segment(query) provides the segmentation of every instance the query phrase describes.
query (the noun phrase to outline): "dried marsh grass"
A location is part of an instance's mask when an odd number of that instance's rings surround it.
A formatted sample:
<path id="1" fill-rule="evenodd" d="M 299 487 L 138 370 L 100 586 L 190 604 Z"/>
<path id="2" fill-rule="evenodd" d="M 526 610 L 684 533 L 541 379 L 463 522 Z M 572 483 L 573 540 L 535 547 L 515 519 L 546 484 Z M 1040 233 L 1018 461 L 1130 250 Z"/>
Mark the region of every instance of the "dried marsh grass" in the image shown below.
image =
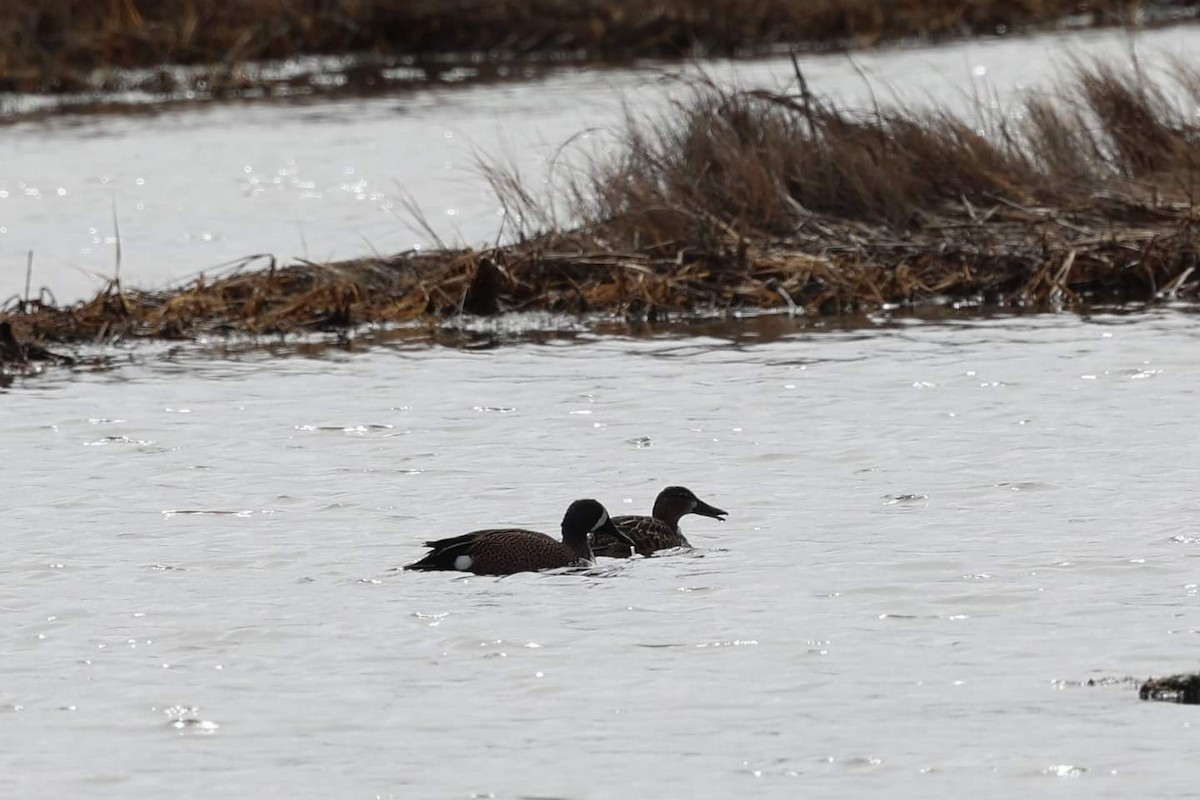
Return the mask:
<path id="1" fill-rule="evenodd" d="M 1049 307 L 1198 296 L 1200 126 L 1195 111 L 1200 92 L 1200 74 L 1189 65 L 1176 65 L 1164 85 L 1102 65 L 1089 65 L 1053 95 L 1030 96 L 1013 115 L 972 122 L 943 110 L 847 112 L 811 95 L 799 75 L 794 93 L 740 92 L 701 84 L 665 118 L 649 122 L 629 119 L 620 153 L 572 177 L 553 202 L 542 204 L 513 173 L 495 167 L 488 172 L 513 224 L 515 243 L 480 249 L 447 249 L 329 264 L 299 263 L 281 267 L 271 259 L 248 259 L 229 274 L 202 276 L 179 289 L 127 292 L 115 284 L 88 301 L 65 307 L 39 301 L 11 301 L 7 311 L 15 327 L 32 339 L 90 341 L 121 337 L 190 338 L 202 333 L 282 333 L 532 310 L 655 318 L 662 314 L 764 307 L 799 313 L 858 313 L 892 305 L 953 301 L 996 306 Z M 563 206 L 580 222 L 569 231 L 560 230 Z"/>
<path id="2" fill-rule="evenodd" d="M 1177 63 L 1163 85 L 1103 64 L 1080 65 L 1074 79 L 1054 96 L 1029 95 L 1012 115 L 985 114 L 975 122 L 942 110 L 879 109 L 854 114 L 811 96 L 798 73 L 795 93 L 731 92 L 703 85 L 665 121 L 629 121 L 621 157 L 594 169 L 577 213 L 616 248 L 668 248 L 687 253 L 718 253 L 726 265 L 740 264 L 762 252 L 795 251 L 839 259 L 842 272 L 873 274 L 876 302 L 918 299 L 939 293 L 962 297 L 999 292 L 994 301 L 1034 303 L 1095 292 L 1109 298 L 1148 298 L 1164 288 L 1185 289 L 1196 259 L 1195 227 L 1200 183 L 1200 127 L 1195 113 L 1200 71 Z M 941 273 L 914 281 L 903 277 L 915 268 Z M 844 288 L 833 293 L 843 303 L 856 301 Z M 802 292 L 796 304 L 810 304 L 811 294 Z"/>
<path id="3" fill-rule="evenodd" d="M 944 110 L 915 111 L 897 108 L 852 113 L 812 96 L 799 75 L 796 93 L 730 92 L 708 84 L 697 88 L 692 99 L 662 121 L 628 120 L 622 156 L 590 175 L 590 200 L 580 211 L 591 222 L 610 221 L 609 230 L 621 230 L 621 219 L 630 222 L 625 238 L 685 239 L 708 219 L 746 234 L 787 236 L 813 214 L 899 227 L 918 227 L 921 215 L 961 212 L 965 204 L 1042 204 L 1063 208 L 1091 204 L 1097 192 L 1151 191 L 1161 203 L 1192 203 L 1200 141 L 1197 117 L 1184 106 L 1195 106 L 1200 70 L 1176 64 L 1166 88 L 1103 64 L 1079 67 L 1073 82 L 1056 96 L 1028 95 L 1013 113 L 983 112 L 973 121 Z M 671 214 L 653 213 L 653 221 L 675 220 L 675 225 L 648 224 L 646 209 L 671 209 Z"/>

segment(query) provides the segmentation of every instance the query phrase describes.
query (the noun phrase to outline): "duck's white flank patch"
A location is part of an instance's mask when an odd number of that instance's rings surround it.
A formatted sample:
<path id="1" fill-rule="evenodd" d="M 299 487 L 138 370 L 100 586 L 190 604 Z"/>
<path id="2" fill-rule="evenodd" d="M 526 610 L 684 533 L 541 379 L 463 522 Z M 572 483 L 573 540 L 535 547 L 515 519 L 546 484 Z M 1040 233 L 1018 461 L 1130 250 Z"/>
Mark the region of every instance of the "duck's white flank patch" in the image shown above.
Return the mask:
<path id="1" fill-rule="evenodd" d="M 456 557 L 454 563 L 455 570 L 464 571 L 469 570 L 473 563 L 472 556 L 463 554 Z"/>
<path id="2" fill-rule="evenodd" d="M 608 520 L 608 516 L 606 512 L 602 512 L 602 513 L 598 521 L 592 526 L 591 532 L 594 532 L 606 524 Z"/>

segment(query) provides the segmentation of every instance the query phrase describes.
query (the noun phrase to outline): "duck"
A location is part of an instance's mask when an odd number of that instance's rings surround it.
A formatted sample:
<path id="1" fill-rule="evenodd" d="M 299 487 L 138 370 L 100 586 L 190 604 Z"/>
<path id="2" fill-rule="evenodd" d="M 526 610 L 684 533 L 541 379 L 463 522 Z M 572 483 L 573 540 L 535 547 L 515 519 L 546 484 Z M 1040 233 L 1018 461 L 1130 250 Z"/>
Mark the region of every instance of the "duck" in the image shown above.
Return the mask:
<path id="1" fill-rule="evenodd" d="M 690 490 L 682 486 L 668 486 L 657 495 L 651 516 L 625 515 L 612 518 L 615 527 L 632 540 L 632 546 L 626 541 L 601 531 L 593 540 L 593 551 L 596 555 L 619 558 L 629 558 L 636 552 L 646 557 L 659 550 L 690 546 L 679 527 L 679 519 L 686 514 L 696 514 L 724 521 L 727 512 L 702 501 Z"/>
<path id="2" fill-rule="evenodd" d="M 467 572 L 479 575 L 504 575 L 555 568 L 593 565 L 595 560 L 591 544 L 592 537 L 599 534 L 632 548 L 634 541 L 616 526 L 604 506 L 597 499 L 578 499 L 570 504 L 561 522 L 562 542 L 543 533 L 517 528 L 483 529 L 452 537 L 424 542 L 430 552 L 418 561 L 404 566 L 405 570 L 427 571 L 444 570 Z"/>
<path id="3" fill-rule="evenodd" d="M 33 342 L 22 342 L 16 338 L 12 324 L 7 320 L 2 320 L 0 324 L 0 364 L 6 363 L 21 366 L 27 366 L 33 361 L 49 361 L 59 364 L 71 365 L 75 364 L 75 359 L 71 357 L 52 352 Z"/>
<path id="4" fill-rule="evenodd" d="M 24 347 L 15 337 L 11 323 L 5 320 L 0 322 L 0 363 L 27 364 L 27 359 Z"/>

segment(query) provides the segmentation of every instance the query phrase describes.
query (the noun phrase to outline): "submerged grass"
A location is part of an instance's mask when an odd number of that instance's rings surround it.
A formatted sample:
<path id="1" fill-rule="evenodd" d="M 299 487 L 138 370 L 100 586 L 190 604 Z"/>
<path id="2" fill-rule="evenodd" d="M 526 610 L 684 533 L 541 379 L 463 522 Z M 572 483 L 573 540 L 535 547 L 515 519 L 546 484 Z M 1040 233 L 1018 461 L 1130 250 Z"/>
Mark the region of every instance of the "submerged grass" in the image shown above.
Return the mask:
<path id="1" fill-rule="evenodd" d="M 482 249 L 443 249 L 329 264 L 305 262 L 282 266 L 266 256 L 248 260 L 227 274 L 203 276 L 180 288 L 159 291 L 125 290 L 115 283 L 86 302 L 64 307 L 39 300 L 11 300 L 6 311 L 19 335 L 32 339 L 93 341 L 124 337 L 190 338 L 205 333 L 281 333 L 530 310 L 603 313 L 653 319 L 665 313 L 779 308 L 795 313 L 860 313 L 891 306 L 948 302 L 1005 307 L 1053 307 L 1198 296 L 1200 157 L 1200 71 L 1180 62 L 1159 82 L 1101 64 L 1079 66 L 1075 78 L 1053 95 L 1029 95 L 1014 113 L 972 121 L 943 110 L 878 109 L 852 113 L 812 96 L 799 73 L 793 93 L 729 90 L 701 83 L 662 120 L 629 119 L 617 156 L 594 163 L 570 181 L 552 206 L 541 205 L 513 174 L 495 168 L 489 173 L 511 220 L 525 220 L 516 243 Z M 566 204 L 579 224 L 562 231 L 551 209 Z"/>
<path id="2" fill-rule="evenodd" d="M 738 54 L 783 45 L 822 47 L 860 46 L 897 38 L 935 39 L 974 34 L 991 34 L 1057 23 L 1070 16 L 1079 24 L 1133 24 L 1148 10 L 1163 16 L 1200 9 L 1200 0 L 803 0 L 518 0 L 305 0 L 6 0 L 0 6 L 0 91 L 79 91 L 97 88 L 95 71 L 113 68 L 155 68 L 163 64 L 212 64 L 214 74 L 236 81 L 236 65 L 249 61 L 321 54 L 370 53 L 434 60 L 449 53 L 475 53 L 494 58 L 544 57 L 569 53 L 584 59 Z"/>

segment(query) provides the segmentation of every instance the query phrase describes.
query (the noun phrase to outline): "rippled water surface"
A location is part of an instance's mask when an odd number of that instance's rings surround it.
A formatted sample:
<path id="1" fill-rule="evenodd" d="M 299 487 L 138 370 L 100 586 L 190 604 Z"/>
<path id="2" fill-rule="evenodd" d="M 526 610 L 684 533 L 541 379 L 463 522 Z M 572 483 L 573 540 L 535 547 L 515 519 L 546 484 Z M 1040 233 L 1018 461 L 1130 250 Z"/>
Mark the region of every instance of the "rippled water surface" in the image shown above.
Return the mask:
<path id="1" fill-rule="evenodd" d="M 1138 701 L 1132 683 L 1083 686 L 1084 681 L 1194 670 L 1197 641 L 1197 518 L 1200 322 L 1180 311 L 1126 316 L 1048 316 L 937 324 L 909 322 L 870 331 L 808 330 L 780 318 L 661 330 L 639 337 L 579 334 L 481 350 L 395 345 L 281 359 L 253 353 L 216 357 L 147 348 L 113 371 L 40 375 L 0 394 L 6 510 L 0 576 L 0 740 L 5 758 L 0 784 L 6 797 L 888 797 L 1061 795 L 1182 797 L 1194 795 L 1195 711 Z M 553 531 L 570 499 L 595 495 L 615 513 L 645 512 L 663 485 L 680 482 L 731 513 L 727 523 L 688 517 L 693 553 L 602 564 L 589 574 L 530 574 L 501 579 L 395 571 L 421 554 L 423 539 L 506 522 Z"/>

